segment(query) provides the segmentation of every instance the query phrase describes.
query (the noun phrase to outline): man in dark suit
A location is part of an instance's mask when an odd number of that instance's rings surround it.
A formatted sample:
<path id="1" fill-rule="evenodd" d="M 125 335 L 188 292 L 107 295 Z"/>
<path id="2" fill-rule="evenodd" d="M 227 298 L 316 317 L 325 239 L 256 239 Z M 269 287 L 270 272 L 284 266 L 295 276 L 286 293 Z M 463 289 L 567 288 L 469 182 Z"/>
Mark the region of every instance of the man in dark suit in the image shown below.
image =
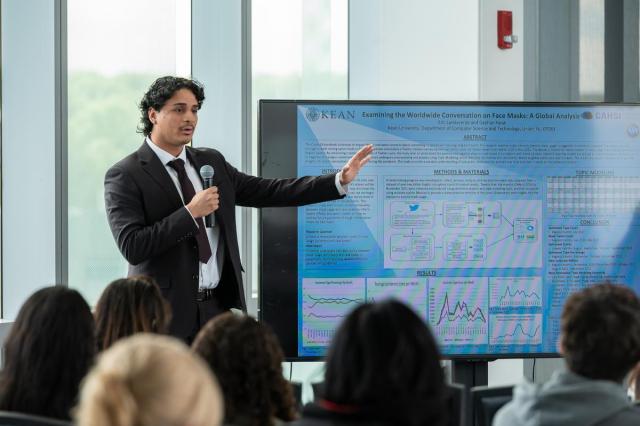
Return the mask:
<path id="1" fill-rule="evenodd" d="M 369 161 L 373 148 L 370 144 L 359 150 L 337 174 L 291 179 L 267 179 L 246 175 L 227 163 L 221 153 L 213 149 L 189 147 L 197 122 L 197 115 L 204 99 L 204 89 L 196 81 L 174 77 L 162 77 L 154 82 L 141 101 L 141 131 L 147 137 L 140 148 L 110 168 L 105 176 L 105 202 L 108 220 L 118 247 L 129 263 L 129 275 L 146 275 L 155 279 L 174 310 L 171 333 L 188 341 L 192 340 L 201 326 L 210 318 L 230 308 L 246 309 L 241 274 L 242 270 L 236 232 L 235 206 L 264 207 L 295 206 L 343 198 L 346 192 L 345 186 L 356 177 L 361 167 Z M 204 189 L 198 172 L 203 165 L 211 165 L 215 171 L 212 188 Z M 215 212 L 215 225 L 206 228 L 203 218 Z"/>

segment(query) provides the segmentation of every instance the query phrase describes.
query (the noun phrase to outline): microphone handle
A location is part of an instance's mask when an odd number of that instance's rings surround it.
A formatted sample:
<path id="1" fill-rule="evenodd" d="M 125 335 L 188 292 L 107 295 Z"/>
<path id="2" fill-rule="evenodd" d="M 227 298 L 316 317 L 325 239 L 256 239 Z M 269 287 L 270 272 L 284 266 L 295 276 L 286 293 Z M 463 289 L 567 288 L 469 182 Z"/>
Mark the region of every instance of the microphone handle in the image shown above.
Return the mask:
<path id="1" fill-rule="evenodd" d="M 211 214 L 204 217 L 205 227 L 210 228 L 215 227 L 215 217 L 213 211 Z M 212 179 L 203 179 L 204 181 L 204 189 L 209 189 L 212 185 Z"/>

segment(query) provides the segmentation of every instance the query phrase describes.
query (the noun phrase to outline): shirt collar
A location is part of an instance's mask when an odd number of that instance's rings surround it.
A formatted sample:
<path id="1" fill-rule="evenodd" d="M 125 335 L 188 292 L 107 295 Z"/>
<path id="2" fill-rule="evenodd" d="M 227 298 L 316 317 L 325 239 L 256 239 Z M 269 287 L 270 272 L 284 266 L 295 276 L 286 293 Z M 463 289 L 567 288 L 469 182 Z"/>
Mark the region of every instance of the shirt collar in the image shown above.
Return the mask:
<path id="1" fill-rule="evenodd" d="M 184 147 L 180 153 L 177 157 L 175 157 L 162 149 L 153 143 L 149 137 L 145 137 L 145 141 L 148 145 L 159 158 L 163 165 L 167 166 L 169 162 L 170 162 L 178 158 L 183 160 L 186 164 L 188 162 L 186 154 L 186 150 Z"/>

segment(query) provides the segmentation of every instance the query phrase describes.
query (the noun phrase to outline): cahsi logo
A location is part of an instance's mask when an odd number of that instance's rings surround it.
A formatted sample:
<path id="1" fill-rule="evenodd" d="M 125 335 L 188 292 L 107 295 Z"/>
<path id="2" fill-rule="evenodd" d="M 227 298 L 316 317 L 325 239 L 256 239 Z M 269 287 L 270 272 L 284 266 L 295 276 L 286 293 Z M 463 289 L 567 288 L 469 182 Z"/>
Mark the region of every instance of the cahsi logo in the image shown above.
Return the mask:
<path id="1" fill-rule="evenodd" d="M 314 122 L 320 119 L 355 119 L 355 111 L 351 111 L 347 110 L 346 111 L 340 110 L 319 110 L 315 108 L 311 107 L 306 110 L 306 117 L 309 121 Z"/>
<path id="2" fill-rule="evenodd" d="M 640 129 L 637 125 L 633 124 L 627 128 L 627 133 L 629 137 L 633 138 L 637 137 L 640 133 Z"/>

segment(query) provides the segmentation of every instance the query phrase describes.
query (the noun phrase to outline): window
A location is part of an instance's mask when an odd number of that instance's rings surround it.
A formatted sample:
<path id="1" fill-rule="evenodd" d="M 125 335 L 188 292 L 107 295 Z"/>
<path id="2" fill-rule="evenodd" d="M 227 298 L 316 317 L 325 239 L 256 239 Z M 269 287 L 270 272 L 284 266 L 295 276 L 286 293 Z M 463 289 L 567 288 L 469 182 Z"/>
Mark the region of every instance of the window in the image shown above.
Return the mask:
<path id="1" fill-rule="evenodd" d="M 252 9 L 251 42 L 252 90 L 252 172 L 257 173 L 258 148 L 257 143 L 257 107 L 259 99 L 332 99 L 339 100 L 348 98 L 348 0 L 316 0 L 310 1 L 288 0 L 253 0 L 251 4 Z M 258 258 L 258 242 L 252 245 L 252 276 L 257 278 Z M 257 215 L 252 215 L 252 235 L 258 236 Z M 254 297 L 257 292 L 257 280 L 253 279 L 252 286 Z"/>
<path id="2" fill-rule="evenodd" d="M 144 137 L 136 132 L 139 119 L 137 105 L 145 91 L 156 78 L 165 75 L 189 76 L 190 72 L 190 58 L 191 6 L 189 0 L 138 0 L 134 1 L 114 0 L 68 0 L 68 197 L 69 285 L 80 290 L 90 303 L 94 304 L 105 286 L 112 280 L 126 275 L 126 262 L 117 249 L 107 223 L 103 197 L 103 181 L 106 170 L 117 161 L 134 151 L 141 145 Z"/>

